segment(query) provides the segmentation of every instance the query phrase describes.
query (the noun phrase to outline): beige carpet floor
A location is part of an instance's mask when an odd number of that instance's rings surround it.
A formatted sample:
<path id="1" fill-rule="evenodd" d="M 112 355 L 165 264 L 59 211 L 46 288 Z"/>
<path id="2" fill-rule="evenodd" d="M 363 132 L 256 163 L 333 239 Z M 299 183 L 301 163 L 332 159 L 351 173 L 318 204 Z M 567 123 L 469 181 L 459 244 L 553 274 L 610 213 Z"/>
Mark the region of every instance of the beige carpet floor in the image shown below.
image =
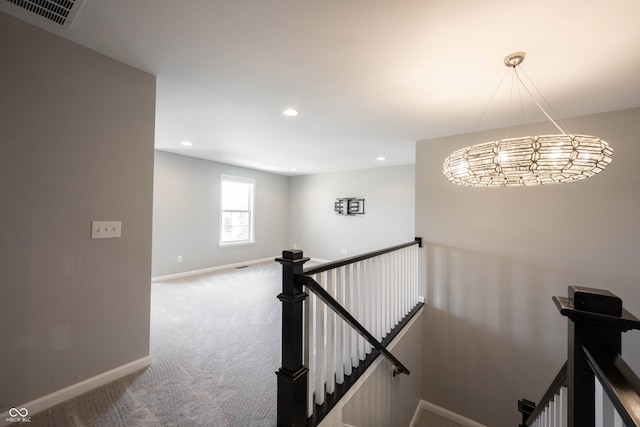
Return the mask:
<path id="1" fill-rule="evenodd" d="M 151 319 L 151 346 L 152 366 L 32 416 L 31 427 L 132 427 L 171 426 L 270 427 L 276 424 L 276 372 L 280 362 L 281 304 L 276 297 L 281 287 L 281 266 L 275 262 L 226 272 L 219 272 L 152 284 Z"/>

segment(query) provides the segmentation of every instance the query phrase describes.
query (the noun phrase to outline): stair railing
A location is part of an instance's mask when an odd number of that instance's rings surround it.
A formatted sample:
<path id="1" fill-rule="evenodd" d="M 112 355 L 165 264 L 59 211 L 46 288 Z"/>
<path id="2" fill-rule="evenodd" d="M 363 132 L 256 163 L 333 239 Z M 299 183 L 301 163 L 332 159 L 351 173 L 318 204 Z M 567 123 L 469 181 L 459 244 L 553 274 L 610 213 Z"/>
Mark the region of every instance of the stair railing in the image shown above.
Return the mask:
<path id="1" fill-rule="evenodd" d="M 546 392 L 539 405 L 525 399 L 518 402 L 518 408 L 523 418 L 521 426 L 570 427 L 593 427 L 597 426 L 626 427 L 640 426 L 640 380 L 621 356 L 621 333 L 640 328 L 640 320 L 623 308 L 621 299 L 606 290 L 569 286 L 569 297 L 552 297 L 562 316 L 569 317 L 568 360 Z"/>
<path id="2" fill-rule="evenodd" d="M 421 238 L 412 242 L 304 269 L 304 263 L 308 261 L 300 250 L 283 250 L 283 257 L 275 259 L 283 265 L 283 291 L 278 297 L 282 302 L 282 367 L 276 372 L 278 380 L 277 426 L 298 426 L 317 425 L 361 375 L 379 354 L 389 359 L 394 368 L 394 375 L 400 373 L 409 374 L 409 370 L 385 348 L 396 334 L 418 311 L 422 305 L 418 300 L 418 249 L 421 245 Z"/>

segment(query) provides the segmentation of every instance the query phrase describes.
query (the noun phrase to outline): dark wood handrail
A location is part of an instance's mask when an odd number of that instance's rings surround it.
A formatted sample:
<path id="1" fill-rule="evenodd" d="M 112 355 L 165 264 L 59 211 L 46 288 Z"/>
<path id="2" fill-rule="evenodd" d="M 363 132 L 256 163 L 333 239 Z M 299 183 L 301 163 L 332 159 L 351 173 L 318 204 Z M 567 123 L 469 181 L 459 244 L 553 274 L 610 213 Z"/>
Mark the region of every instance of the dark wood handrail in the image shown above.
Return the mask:
<path id="1" fill-rule="evenodd" d="M 387 253 L 415 245 L 422 247 L 422 237 L 416 237 L 415 241 L 397 245 L 383 249 L 370 252 L 334 261 L 329 262 L 309 268 L 305 268 L 303 274 L 308 275 L 312 275 L 338 268 Z"/>
<path id="2" fill-rule="evenodd" d="M 567 362 L 565 362 L 550 385 L 537 406 L 536 405 L 535 409 L 528 418 L 525 424 L 526 426 L 530 426 L 536 419 L 541 412 L 546 408 L 548 404 L 554 397 L 558 392 L 560 388 L 567 385 Z"/>
<path id="3" fill-rule="evenodd" d="M 570 298 L 558 296 L 554 296 L 552 299 L 561 314 L 573 320 L 586 320 L 598 325 L 618 329 L 622 331 L 627 331 L 636 329 L 640 329 L 640 320 L 630 312 L 623 308 L 620 316 L 614 316 L 598 313 L 577 309 L 574 304 L 574 300 Z"/>
<path id="4" fill-rule="evenodd" d="M 389 359 L 394 366 L 394 375 L 401 373 L 409 375 L 410 371 L 391 353 L 362 325 L 337 301 L 311 277 L 304 275 L 296 275 L 295 279 L 298 284 L 304 286 L 311 291 L 321 300 L 361 335 L 375 348 L 388 359 Z"/>
<path id="5" fill-rule="evenodd" d="M 607 357 L 602 354 L 595 352 L 590 352 L 586 347 L 582 347 L 592 371 L 599 381 L 616 410 L 627 427 L 636 426 L 640 426 L 640 380 L 619 354 L 612 357 Z"/>

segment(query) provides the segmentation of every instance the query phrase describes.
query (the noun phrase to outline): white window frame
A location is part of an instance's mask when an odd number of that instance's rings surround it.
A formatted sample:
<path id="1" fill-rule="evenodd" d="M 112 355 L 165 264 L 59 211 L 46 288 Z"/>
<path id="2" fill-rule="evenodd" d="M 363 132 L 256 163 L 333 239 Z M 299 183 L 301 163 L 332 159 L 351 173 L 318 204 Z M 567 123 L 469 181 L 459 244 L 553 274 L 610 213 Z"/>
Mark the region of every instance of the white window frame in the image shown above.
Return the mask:
<path id="1" fill-rule="evenodd" d="M 255 179 L 230 175 L 221 174 L 220 179 L 220 197 L 219 201 L 220 205 L 220 211 L 219 216 L 220 218 L 218 231 L 219 233 L 219 246 L 224 247 L 255 244 L 254 236 L 255 200 Z M 223 202 L 223 186 L 225 181 L 227 181 L 250 184 L 251 188 L 249 197 L 250 199 L 248 204 L 249 228 L 248 238 L 245 240 L 239 240 L 223 241 L 223 218 L 225 212 L 239 212 L 235 210 L 224 209 Z"/>

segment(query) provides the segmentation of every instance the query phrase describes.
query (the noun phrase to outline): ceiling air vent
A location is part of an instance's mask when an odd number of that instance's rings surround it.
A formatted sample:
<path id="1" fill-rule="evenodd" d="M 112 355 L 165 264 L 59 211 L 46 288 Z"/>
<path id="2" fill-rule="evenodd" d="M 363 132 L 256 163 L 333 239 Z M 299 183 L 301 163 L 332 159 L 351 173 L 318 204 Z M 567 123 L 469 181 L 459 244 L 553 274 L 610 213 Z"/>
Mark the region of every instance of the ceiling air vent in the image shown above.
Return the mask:
<path id="1" fill-rule="evenodd" d="M 13 16 L 38 26 L 45 26 L 48 28 L 69 28 L 77 14 L 84 0 L 0 0 L 0 10 L 5 12 Z"/>

